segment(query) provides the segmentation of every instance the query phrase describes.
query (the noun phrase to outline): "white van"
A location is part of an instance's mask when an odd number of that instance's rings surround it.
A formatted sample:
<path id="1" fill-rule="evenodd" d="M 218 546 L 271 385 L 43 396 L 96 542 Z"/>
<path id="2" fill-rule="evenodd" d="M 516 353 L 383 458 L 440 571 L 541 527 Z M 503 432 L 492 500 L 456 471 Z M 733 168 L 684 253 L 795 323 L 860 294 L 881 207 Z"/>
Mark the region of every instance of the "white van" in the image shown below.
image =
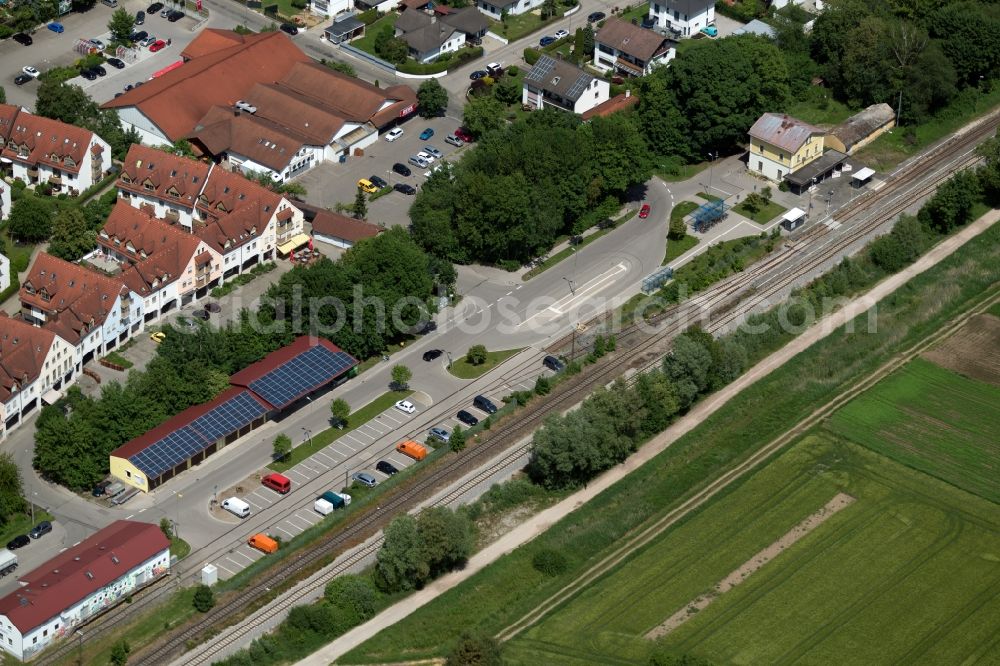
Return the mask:
<path id="1" fill-rule="evenodd" d="M 234 496 L 223 501 L 222 507 L 226 510 L 240 518 L 247 518 L 250 514 L 250 505 L 246 502 Z"/>

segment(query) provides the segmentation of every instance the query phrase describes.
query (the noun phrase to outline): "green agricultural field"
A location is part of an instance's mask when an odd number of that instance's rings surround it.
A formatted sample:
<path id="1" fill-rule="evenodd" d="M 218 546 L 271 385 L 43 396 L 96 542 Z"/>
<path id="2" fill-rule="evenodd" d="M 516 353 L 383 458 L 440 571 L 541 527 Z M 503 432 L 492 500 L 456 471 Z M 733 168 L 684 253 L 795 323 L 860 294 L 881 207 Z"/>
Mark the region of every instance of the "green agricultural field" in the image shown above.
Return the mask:
<path id="1" fill-rule="evenodd" d="M 856 500 L 699 612 L 660 640 L 665 647 L 722 664 L 821 663 L 853 664 L 896 663 L 996 663 L 1000 658 L 1000 566 L 1000 507 L 827 433 L 806 437 L 738 487 L 660 539 L 508 644 L 504 659 L 513 664 L 645 663 L 654 643 L 643 636 L 696 599 L 841 492 Z"/>
<path id="2" fill-rule="evenodd" d="M 965 378 L 919 357 L 839 410 L 828 421 L 828 429 L 841 436 L 994 502 L 1000 503 L 1000 439 L 997 435 L 1000 410 L 1000 388 L 983 382 Z"/>

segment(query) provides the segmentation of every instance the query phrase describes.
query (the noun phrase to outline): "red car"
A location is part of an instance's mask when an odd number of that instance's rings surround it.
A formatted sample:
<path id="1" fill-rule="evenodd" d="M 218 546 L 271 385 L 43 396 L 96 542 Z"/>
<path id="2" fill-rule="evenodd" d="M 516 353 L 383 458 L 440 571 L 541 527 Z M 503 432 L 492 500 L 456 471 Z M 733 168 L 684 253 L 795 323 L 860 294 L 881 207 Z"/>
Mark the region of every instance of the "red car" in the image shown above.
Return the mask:
<path id="1" fill-rule="evenodd" d="M 149 46 L 149 52 L 157 52 L 165 47 L 167 43 L 163 40 L 156 40 L 153 44 Z"/>
<path id="2" fill-rule="evenodd" d="M 461 127 L 455 130 L 454 135 L 466 143 L 470 143 L 475 141 L 475 139 L 467 129 L 463 127 Z"/>
<path id="3" fill-rule="evenodd" d="M 639 218 L 644 219 L 648 217 L 650 212 L 650 204 L 643 204 L 639 212 Z"/>

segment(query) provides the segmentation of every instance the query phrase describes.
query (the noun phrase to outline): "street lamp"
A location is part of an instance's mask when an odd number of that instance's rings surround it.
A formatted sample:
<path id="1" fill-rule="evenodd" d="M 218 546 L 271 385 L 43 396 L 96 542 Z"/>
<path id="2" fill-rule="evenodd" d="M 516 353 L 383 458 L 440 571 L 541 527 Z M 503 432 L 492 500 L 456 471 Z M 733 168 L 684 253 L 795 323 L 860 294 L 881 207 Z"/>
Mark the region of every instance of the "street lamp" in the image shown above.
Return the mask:
<path id="1" fill-rule="evenodd" d="M 451 352 L 446 350 L 445 352 L 447 356 L 448 360 L 448 368 L 449 370 L 452 366 L 453 361 Z"/>
<path id="2" fill-rule="evenodd" d="M 311 446 L 312 443 L 311 439 L 312 435 L 311 430 L 308 429 L 304 427 L 302 429 L 304 433 L 304 442 L 308 441 Z"/>
<path id="3" fill-rule="evenodd" d="M 569 278 L 564 276 L 563 277 L 563 278 L 568 284 L 571 294 L 575 295 L 575 282 Z"/>
<path id="4" fill-rule="evenodd" d="M 713 170 L 714 168 L 714 162 L 718 156 L 718 152 L 713 153 L 708 153 L 708 157 L 710 158 L 710 176 L 707 194 L 711 195 Z"/>

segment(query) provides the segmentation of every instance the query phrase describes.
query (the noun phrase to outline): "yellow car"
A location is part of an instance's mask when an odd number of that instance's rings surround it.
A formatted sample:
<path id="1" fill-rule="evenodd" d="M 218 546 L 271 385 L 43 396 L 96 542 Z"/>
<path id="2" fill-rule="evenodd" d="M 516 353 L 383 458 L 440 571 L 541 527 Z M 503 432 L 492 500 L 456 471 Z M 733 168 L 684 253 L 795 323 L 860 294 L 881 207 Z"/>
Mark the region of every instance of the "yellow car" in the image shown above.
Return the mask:
<path id="1" fill-rule="evenodd" d="M 166 339 L 166 335 L 162 332 L 155 332 L 150 335 L 150 339 L 154 341 L 154 342 L 158 344 L 162 342 Z"/>
<path id="2" fill-rule="evenodd" d="M 367 193 L 371 194 L 377 192 L 378 188 L 368 179 L 360 179 L 357 183 L 358 187 Z"/>

